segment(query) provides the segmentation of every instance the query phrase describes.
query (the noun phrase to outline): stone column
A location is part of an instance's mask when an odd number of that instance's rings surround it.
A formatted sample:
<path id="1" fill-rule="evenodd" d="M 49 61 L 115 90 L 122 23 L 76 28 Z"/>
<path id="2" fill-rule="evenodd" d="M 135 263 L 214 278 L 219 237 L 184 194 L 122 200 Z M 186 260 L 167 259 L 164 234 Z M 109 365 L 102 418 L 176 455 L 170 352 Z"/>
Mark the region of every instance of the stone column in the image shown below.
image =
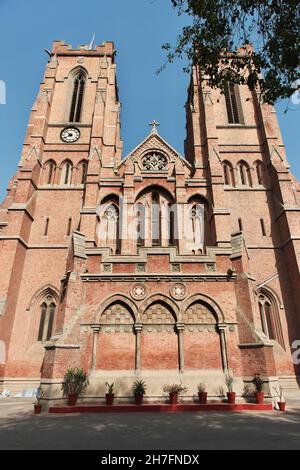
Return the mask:
<path id="1" fill-rule="evenodd" d="M 93 335 L 92 346 L 92 354 L 91 367 L 91 371 L 94 371 L 96 368 L 97 351 L 98 335 L 101 329 L 102 328 L 98 325 L 96 326 L 92 326 Z"/>
<path id="2" fill-rule="evenodd" d="M 135 324 L 134 327 L 134 329 L 136 337 L 136 342 L 135 361 L 135 371 L 137 375 L 140 372 L 141 368 L 141 359 L 140 361 L 141 355 L 141 334 L 143 327 L 143 325 L 141 324 Z"/>
<path id="3" fill-rule="evenodd" d="M 176 329 L 178 337 L 178 346 L 179 366 L 179 372 L 182 373 L 184 372 L 184 357 L 183 342 L 183 338 L 184 324 L 182 323 L 177 323 L 176 325 Z"/>
<path id="4" fill-rule="evenodd" d="M 218 327 L 217 327 L 220 334 L 221 348 L 222 360 L 224 373 L 227 374 L 229 370 L 228 359 L 227 351 L 226 334 L 227 325 L 223 325 L 219 324 Z"/>

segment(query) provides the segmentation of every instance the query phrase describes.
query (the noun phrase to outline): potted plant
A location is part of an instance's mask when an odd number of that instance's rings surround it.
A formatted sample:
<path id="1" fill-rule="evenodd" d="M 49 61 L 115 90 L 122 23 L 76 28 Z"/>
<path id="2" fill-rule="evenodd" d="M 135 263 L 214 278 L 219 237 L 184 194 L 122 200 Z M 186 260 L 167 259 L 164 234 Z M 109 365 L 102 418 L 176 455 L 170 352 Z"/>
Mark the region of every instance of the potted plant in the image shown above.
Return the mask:
<path id="1" fill-rule="evenodd" d="M 206 385 L 204 383 L 200 383 L 198 386 L 198 395 L 200 404 L 207 404 L 207 395 L 208 395 L 206 391 Z"/>
<path id="2" fill-rule="evenodd" d="M 170 403 L 173 405 L 179 404 L 178 403 L 178 398 L 179 394 L 181 394 L 187 392 L 188 388 L 185 387 L 181 384 L 174 384 L 170 385 L 166 385 L 162 388 L 164 392 L 169 394 Z"/>
<path id="3" fill-rule="evenodd" d="M 274 389 L 279 400 L 278 402 L 277 400 L 277 404 L 279 408 L 279 409 L 281 412 L 285 412 L 286 410 L 286 402 L 283 395 L 283 388 L 281 385 L 278 390 L 277 386 L 276 388 L 275 386 Z"/>
<path id="4" fill-rule="evenodd" d="M 44 394 L 40 385 L 35 392 L 34 394 L 36 398 L 37 402 L 34 405 L 34 410 L 35 414 L 40 414 L 42 410 L 42 406 L 41 403 L 40 403 L 44 396 Z"/>
<path id="5" fill-rule="evenodd" d="M 255 387 L 255 393 L 256 403 L 259 404 L 263 404 L 264 402 L 264 382 L 260 375 L 261 374 L 256 374 L 252 382 Z"/>
<path id="6" fill-rule="evenodd" d="M 135 398 L 135 404 L 137 405 L 141 405 L 143 401 L 144 396 L 146 393 L 146 384 L 145 382 L 141 380 L 138 380 L 134 382 L 132 390 Z"/>
<path id="7" fill-rule="evenodd" d="M 79 368 L 71 368 L 67 370 L 67 371 L 64 377 L 62 388 L 64 394 L 67 398 L 67 402 L 68 406 L 75 406 L 77 402 L 78 397 L 84 393 L 89 383 L 87 375 L 83 370 Z"/>
<path id="8" fill-rule="evenodd" d="M 227 395 L 228 403 L 231 404 L 235 404 L 236 397 L 236 393 L 233 391 L 233 387 L 234 379 L 230 374 L 227 374 L 225 378 L 225 382 L 228 390 Z"/>
<path id="9" fill-rule="evenodd" d="M 106 403 L 108 406 L 112 406 L 114 401 L 115 394 L 114 393 L 114 383 L 108 384 L 110 383 L 106 382 L 106 385 L 108 393 L 106 393 Z"/>

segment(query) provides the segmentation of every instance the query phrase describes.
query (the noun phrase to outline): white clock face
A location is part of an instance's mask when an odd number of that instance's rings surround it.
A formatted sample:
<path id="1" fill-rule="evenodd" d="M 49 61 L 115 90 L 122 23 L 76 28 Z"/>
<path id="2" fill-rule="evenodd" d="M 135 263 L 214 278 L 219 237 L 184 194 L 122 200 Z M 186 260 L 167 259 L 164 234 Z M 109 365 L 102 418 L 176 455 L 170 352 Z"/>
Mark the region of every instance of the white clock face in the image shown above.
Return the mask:
<path id="1" fill-rule="evenodd" d="M 80 137 L 80 130 L 74 127 L 67 127 L 69 128 L 65 128 L 61 133 L 61 139 L 65 142 L 69 143 L 73 143 L 77 141 Z"/>

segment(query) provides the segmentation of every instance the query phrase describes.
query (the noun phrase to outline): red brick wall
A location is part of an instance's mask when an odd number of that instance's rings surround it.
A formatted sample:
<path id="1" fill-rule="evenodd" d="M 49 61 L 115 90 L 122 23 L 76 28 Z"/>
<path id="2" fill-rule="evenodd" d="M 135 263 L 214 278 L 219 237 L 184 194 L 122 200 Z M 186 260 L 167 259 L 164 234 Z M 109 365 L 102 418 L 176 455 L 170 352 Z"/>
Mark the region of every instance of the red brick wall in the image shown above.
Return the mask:
<path id="1" fill-rule="evenodd" d="M 111 333 L 101 332 L 99 335 L 96 366 L 98 370 L 135 370 L 135 337 L 133 333 L 116 333 L 118 332 Z"/>
<path id="2" fill-rule="evenodd" d="M 222 368 L 222 361 L 220 343 L 220 338 L 218 333 L 205 331 L 201 332 L 193 332 L 185 331 L 183 336 L 184 354 L 185 369 L 199 369 L 214 370 L 212 369 L 221 370 Z"/>
<path id="3" fill-rule="evenodd" d="M 141 337 L 141 369 L 178 369 L 178 339 L 175 332 L 170 333 L 166 332 L 156 332 L 149 333 L 143 331 Z"/>

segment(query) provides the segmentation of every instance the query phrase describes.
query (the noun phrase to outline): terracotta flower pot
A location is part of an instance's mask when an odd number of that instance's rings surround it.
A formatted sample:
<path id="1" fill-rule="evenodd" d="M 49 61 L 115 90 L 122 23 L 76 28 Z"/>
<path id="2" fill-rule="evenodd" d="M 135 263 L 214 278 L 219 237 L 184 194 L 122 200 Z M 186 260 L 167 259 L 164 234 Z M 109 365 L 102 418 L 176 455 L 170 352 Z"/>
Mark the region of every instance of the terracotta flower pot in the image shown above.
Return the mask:
<path id="1" fill-rule="evenodd" d="M 138 405 L 142 405 L 143 401 L 143 394 L 135 394 L 135 404 Z"/>
<path id="2" fill-rule="evenodd" d="M 287 411 L 286 410 L 286 403 L 284 402 L 278 402 L 278 406 L 280 411 L 283 412 Z"/>
<path id="3" fill-rule="evenodd" d="M 256 392 L 255 395 L 256 403 L 259 404 L 263 404 L 264 402 L 264 392 Z"/>
<path id="4" fill-rule="evenodd" d="M 68 398 L 67 402 L 68 406 L 76 406 L 77 401 L 78 397 L 78 396 L 74 394 L 70 394 L 69 396 L 68 394 Z"/>
<path id="5" fill-rule="evenodd" d="M 235 404 L 236 398 L 236 393 L 234 392 L 227 392 L 228 403 L 231 404 Z"/>
<path id="6" fill-rule="evenodd" d="M 35 414 L 40 414 L 42 410 L 42 405 L 38 404 L 35 404 L 34 406 L 34 410 Z"/>
<path id="7" fill-rule="evenodd" d="M 200 404 L 207 404 L 207 396 L 208 396 L 207 392 L 199 392 L 198 395 Z"/>
<path id="8" fill-rule="evenodd" d="M 174 405 L 178 404 L 178 394 L 177 392 L 173 392 L 169 394 L 170 402 L 173 406 Z"/>
<path id="9" fill-rule="evenodd" d="M 106 394 L 106 403 L 108 406 L 112 406 L 113 404 L 115 395 L 113 394 Z"/>

